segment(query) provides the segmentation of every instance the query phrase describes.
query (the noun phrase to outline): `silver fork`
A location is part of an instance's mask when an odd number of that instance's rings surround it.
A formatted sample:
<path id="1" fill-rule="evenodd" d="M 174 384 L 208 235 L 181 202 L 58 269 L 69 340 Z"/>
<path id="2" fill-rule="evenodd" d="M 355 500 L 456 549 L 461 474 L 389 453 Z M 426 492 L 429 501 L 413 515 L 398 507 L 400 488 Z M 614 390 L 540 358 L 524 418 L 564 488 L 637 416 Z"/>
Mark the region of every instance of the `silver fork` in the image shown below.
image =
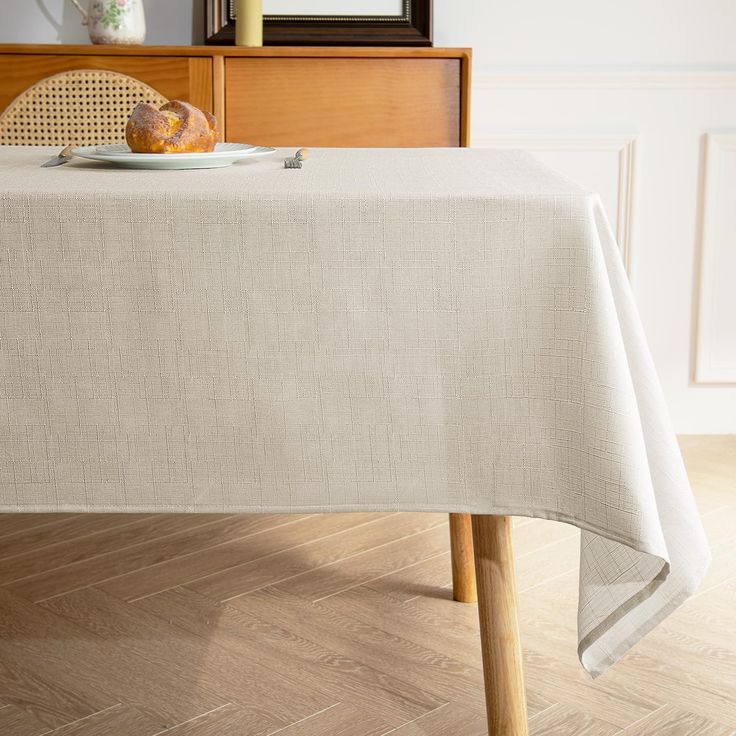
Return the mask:
<path id="1" fill-rule="evenodd" d="M 309 149 L 298 149 L 293 157 L 288 157 L 284 159 L 284 168 L 291 169 L 298 169 L 302 168 L 302 162 L 306 160 L 309 156 Z"/>

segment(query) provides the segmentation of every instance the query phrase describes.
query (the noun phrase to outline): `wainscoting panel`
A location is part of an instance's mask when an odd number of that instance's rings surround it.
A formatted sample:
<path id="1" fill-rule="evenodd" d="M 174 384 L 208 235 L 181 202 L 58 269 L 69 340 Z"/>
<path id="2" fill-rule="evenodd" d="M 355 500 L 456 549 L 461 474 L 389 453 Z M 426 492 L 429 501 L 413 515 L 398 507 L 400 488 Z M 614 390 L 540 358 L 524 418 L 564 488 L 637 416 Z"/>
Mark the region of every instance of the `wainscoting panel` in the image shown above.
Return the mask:
<path id="1" fill-rule="evenodd" d="M 480 147 L 526 150 L 560 173 L 599 194 L 617 238 L 624 263 L 628 270 L 631 252 L 631 231 L 635 185 L 635 136 L 604 136 L 592 134 L 571 136 L 504 136 L 478 137 L 473 140 L 473 145 Z"/>
<path id="2" fill-rule="evenodd" d="M 708 134 L 705 139 L 703 183 L 701 203 L 701 237 L 699 245 L 699 277 L 697 284 L 699 295 L 697 329 L 697 346 L 695 380 L 699 383 L 736 383 L 736 132 L 729 134 Z"/>
<path id="3" fill-rule="evenodd" d="M 671 70 L 574 70 L 474 72 L 471 145 L 525 148 L 560 172 L 599 193 L 616 233 L 651 351 L 676 430 L 682 433 L 736 433 L 736 143 L 736 72 L 684 68 Z M 704 136 L 709 133 L 707 159 L 704 163 Z"/>

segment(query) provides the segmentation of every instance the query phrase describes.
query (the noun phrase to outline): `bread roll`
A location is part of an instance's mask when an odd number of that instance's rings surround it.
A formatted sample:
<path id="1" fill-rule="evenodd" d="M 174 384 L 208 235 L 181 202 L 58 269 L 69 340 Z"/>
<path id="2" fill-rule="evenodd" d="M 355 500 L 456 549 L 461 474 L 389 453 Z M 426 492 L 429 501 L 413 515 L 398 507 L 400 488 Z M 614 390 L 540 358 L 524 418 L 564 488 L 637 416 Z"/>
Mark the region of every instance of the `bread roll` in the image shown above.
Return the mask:
<path id="1" fill-rule="evenodd" d="M 213 151 L 218 137 L 217 122 L 214 116 L 188 103 L 173 99 L 158 109 L 150 103 L 142 102 L 136 106 L 126 125 L 126 141 L 131 150 L 136 153 L 174 153 L 207 152 Z"/>

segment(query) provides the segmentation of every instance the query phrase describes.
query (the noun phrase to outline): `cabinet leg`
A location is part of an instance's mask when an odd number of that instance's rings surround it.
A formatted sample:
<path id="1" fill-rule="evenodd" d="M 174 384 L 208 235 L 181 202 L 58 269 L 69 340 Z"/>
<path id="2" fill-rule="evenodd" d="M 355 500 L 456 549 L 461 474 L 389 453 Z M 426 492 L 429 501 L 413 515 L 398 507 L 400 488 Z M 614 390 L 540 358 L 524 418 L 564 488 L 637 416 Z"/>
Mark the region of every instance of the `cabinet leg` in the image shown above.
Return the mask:
<path id="1" fill-rule="evenodd" d="M 453 598 L 457 601 L 467 603 L 473 603 L 477 602 L 476 580 L 473 553 L 473 538 L 471 516 L 467 514 L 449 513 L 453 587 Z"/>
<path id="2" fill-rule="evenodd" d="M 522 656 L 518 622 L 514 562 L 511 538 L 511 516 L 472 515 L 472 525 L 478 594 L 480 630 L 489 736 L 529 736 L 522 665 Z"/>

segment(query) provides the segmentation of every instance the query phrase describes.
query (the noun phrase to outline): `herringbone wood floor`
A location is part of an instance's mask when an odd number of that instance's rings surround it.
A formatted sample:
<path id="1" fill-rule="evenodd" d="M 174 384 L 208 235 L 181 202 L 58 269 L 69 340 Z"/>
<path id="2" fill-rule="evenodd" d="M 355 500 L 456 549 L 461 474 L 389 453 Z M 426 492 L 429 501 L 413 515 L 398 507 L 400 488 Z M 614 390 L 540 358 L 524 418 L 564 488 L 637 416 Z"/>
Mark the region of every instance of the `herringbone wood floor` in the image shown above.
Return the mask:
<path id="1" fill-rule="evenodd" d="M 0 735 L 5 736 L 151 736 L 165 732 L 174 736 L 383 736 L 479 736 L 486 733 L 476 607 L 451 602 L 446 516 L 429 514 L 353 514 L 312 516 L 58 515 L 0 515 Z M 714 552 L 713 566 L 699 594 L 656 630 L 608 674 L 593 683 L 580 669 L 575 654 L 578 536 L 574 528 L 546 521 L 517 519 L 515 538 L 531 733 L 564 736 L 732 736 L 736 724 L 736 438 L 683 438 L 683 447 Z"/>

